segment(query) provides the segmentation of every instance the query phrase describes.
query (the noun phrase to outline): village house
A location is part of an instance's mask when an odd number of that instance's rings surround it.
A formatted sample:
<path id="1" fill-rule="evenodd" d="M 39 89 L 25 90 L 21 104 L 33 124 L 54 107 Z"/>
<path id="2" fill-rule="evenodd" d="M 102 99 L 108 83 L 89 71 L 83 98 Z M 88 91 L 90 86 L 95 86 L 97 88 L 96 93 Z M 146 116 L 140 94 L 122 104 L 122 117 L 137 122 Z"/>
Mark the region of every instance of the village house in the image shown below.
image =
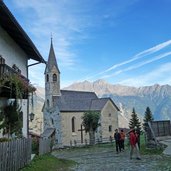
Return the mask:
<path id="1" fill-rule="evenodd" d="M 31 40 L 23 29 L 9 10 L 2 0 L 0 0 L 0 79 L 1 79 L 6 75 L 17 75 L 17 79 L 18 78 L 24 82 L 26 87 L 27 86 L 29 85 L 28 72 L 29 67 L 28 60 L 32 59 L 33 61 L 32 65 L 34 65 L 40 63 L 45 63 L 45 62 L 41 55 Z M 23 131 L 23 136 L 27 137 L 28 135 L 28 118 L 29 114 L 28 103 L 28 92 L 25 92 L 19 100 L 20 100 L 20 104 L 22 108 L 23 118 L 23 126 L 22 133 Z M 16 96 L 16 92 L 14 92 L 10 88 L 10 87 L 0 84 L 0 108 L 4 107 L 6 105 L 13 99 L 17 98 Z"/>
<path id="2" fill-rule="evenodd" d="M 83 116 L 84 112 L 91 110 L 92 111 L 96 111 L 100 112 L 100 125 L 96 133 L 96 140 L 102 141 L 105 139 L 110 142 L 110 138 L 113 137 L 113 133 L 116 128 L 118 128 L 118 114 L 119 110 L 113 101 L 109 98 L 98 98 L 96 94 L 93 92 L 76 91 L 62 90 L 60 88 L 60 71 L 58 67 L 53 46 L 52 39 L 50 49 L 48 60 L 45 71 L 45 101 L 43 109 L 44 119 L 44 131 L 41 137 L 48 138 L 52 136 L 52 133 L 55 137 L 55 143 L 61 146 L 68 146 L 76 144 L 89 143 L 89 138 L 88 134 L 86 134 L 82 125 L 82 121 L 81 117 Z"/>

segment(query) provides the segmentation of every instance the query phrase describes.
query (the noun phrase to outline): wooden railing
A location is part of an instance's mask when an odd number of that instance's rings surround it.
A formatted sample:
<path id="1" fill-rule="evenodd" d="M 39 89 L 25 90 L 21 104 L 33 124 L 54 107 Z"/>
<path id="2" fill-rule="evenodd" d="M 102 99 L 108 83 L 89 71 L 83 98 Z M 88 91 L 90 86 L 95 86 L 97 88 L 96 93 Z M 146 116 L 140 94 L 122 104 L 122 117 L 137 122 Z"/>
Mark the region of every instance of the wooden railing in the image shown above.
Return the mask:
<path id="1" fill-rule="evenodd" d="M 1 78 L 5 75 L 9 75 L 16 74 L 22 79 L 26 82 L 30 83 L 29 82 L 29 80 L 24 76 L 19 73 L 21 72 L 18 72 L 14 69 L 5 64 L 0 64 L 0 78 Z"/>
<path id="2" fill-rule="evenodd" d="M 30 163 L 31 159 L 31 139 L 27 139 L 23 138 L 25 139 L 20 139 L 14 140 L 7 142 L 1 142 L 0 145 L 0 171 L 17 171 L 21 168 L 22 168 L 26 165 Z"/>

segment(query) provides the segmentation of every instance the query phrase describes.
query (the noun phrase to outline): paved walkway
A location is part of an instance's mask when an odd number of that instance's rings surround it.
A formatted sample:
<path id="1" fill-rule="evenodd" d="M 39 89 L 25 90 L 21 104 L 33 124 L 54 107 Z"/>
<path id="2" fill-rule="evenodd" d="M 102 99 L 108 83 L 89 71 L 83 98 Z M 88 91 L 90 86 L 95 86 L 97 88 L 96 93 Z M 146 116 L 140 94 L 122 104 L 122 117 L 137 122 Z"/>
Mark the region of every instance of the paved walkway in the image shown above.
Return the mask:
<path id="1" fill-rule="evenodd" d="M 167 146 L 163 152 L 163 154 L 170 155 L 171 157 L 171 139 L 166 140 L 160 142 L 164 144 L 166 145 L 167 145 Z"/>
<path id="2" fill-rule="evenodd" d="M 161 143 L 166 145 L 167 146 L 163 152 L 163 154 L 170 155 L 171 157 L 171 136 L 164 136 L 162 137 L 157 137 L 156 139 Z"/>
<path id="3" fill-rule="evenodd" d="M 157 155 L 146 155 L 142 156 L 142 160 L 136 160 L 135 158 L 131 160 L 129 158 L 129 150 L 127 150 L 118 154 L 114 151 L 114 147 L 110 148 L 106 148 L 100 147 L 96 149 L 90 148 L 74 149 L 62 150 L 54 152 L 53 151 L 53 155 L 59 158 L 67 159 L 76 161 L 78 163 L 75 168 L 72 169 L 75 171 L 159 171 L 164 169 L 162 168 L 161 170 L 158 166 L 159 162 L 163 160 L 163 156 Z M 166 166 L 165 170 L 167 170 L 171 169 Z"/>

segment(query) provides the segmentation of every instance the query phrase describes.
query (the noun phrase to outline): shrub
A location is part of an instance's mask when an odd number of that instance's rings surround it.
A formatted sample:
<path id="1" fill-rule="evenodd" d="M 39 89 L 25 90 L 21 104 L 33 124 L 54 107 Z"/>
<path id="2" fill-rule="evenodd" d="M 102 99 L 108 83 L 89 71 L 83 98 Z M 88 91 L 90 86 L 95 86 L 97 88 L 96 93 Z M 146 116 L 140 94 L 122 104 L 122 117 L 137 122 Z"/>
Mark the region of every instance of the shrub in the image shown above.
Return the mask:
<path id="1" fill-rule="evenodd" d="M 38 156 L 39 150 L 39 141 L 36 139 L 32 139 L 32 153 L 37 154 Z"/>
<path id="2" fill-rule="evenodd" d="M 5 137 L 1 138 L 0 137 L 0 142 L 6 142 L 11 140 Z"/>

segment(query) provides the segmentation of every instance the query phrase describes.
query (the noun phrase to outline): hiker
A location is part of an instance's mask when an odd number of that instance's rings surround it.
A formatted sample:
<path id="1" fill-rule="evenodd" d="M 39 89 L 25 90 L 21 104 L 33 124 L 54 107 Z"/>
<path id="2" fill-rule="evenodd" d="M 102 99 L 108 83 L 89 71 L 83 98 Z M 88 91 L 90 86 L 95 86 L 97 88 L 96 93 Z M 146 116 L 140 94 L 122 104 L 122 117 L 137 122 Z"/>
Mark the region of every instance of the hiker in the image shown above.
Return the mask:
<path id="1" fill-rule="evenodd" d="M 129 133 L 130 145 L 130 159 L 132 159 L 133 153 L 135 149 L 136 153 L 136 158 L 137 160 L 141 160 L 139 152 L 138 142 L 138 138 L 137 133 L 136 133 L 134 128 L 131 128 L 131 129 Z"/>
<path id="2" fill-rule="evenodd" d="M 124 147 L 125 135 L 125 131 L 124 133 L 123 129 L 121 129 L 120 134 L 120 141 L 121 151 L 124 151 Z"/>
<path id="3" fill-rule="evenodd" d="M 121 152 L 120 139 L 121 137 L 119 131 L 118 133 L 118 129 L 116 129 L 114 135 L 115 142 L 116 148 L 116 153 L 119 154 L 117 153 Z"/>

